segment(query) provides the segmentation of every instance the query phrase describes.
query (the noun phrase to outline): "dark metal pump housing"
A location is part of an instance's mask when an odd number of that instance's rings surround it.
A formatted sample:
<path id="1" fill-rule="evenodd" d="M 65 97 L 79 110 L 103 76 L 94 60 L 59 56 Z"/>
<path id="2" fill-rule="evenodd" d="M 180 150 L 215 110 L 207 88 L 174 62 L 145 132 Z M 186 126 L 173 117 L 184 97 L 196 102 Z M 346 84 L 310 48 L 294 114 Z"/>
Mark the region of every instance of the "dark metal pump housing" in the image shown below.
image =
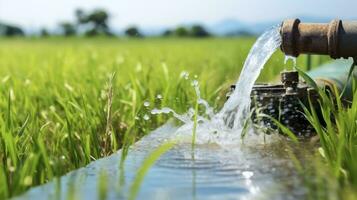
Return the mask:
<path id="1" fill-rule="evenodd" d="M 259 117 L 263 114 L 267 115 L 277 120 L 283 125 L 290 129 L 295 135 L 302 137 L 308 137 L 313 135 L 313 128 L 306 119 L 303 113 L 303 109 L 302 104 L 307 107 L 309 107 L 309 96 L 313 104 L 317 104 L 317 93 L 314 89 L 299 81 L 299 76 L 297 71 L 286 71 L 281 73 L 281 84 L 256 84 L 253 88 L 251 95 L 251 107 L 253 112 L 252 119 L 253 123 L 259 127 L 269 130 L 274 130 L 278 129 L 277 125 L 269 118 L 265 117 Z M 235 89 L 235 85 L 231 85 L 231 92 Z"/>

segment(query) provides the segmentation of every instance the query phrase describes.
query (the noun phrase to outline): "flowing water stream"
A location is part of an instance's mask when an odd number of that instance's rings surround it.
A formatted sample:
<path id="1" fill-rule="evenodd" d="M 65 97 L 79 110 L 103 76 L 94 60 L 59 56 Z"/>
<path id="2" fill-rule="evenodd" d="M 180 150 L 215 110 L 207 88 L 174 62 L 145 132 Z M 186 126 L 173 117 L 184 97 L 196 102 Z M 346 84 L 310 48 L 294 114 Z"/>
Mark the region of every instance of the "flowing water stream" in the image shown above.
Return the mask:
<path id="1" fill-rule="evenodd" d="M 251 49 L 245 62 L 238 80 L 236 83 L 236 88 L 222 108 L 219 112 L 214 113 L 213 109 L 205 100 L 201 98 L 199 88 L 198 81 L 194 80 L 193 82 L 198 100 L 198 103 L 203 105 L 206 110 L 205 116 L 198 116 L 197 139 L 197 143 L 213 143 L 222 144 L 237 143 L 241 136 L 244 124 L 249 120 L 250 106 L 251 103 L 250 96 L 253 86 L 265 64 L 271 56 L 281 44 L 281 37 L 279 31 L 281 26 L 274 26 L 259 37 Z M 192 133 L 194 122 L 192 119 L 194 115 L 194 109 L 192 108 L 188 110 L 188 112 L 182 115 L 178 114 L 173 110 L 169 108 L 165 108 L 161 109 L 153 109 L 151 113 L 153 114 L 172 113 L 174 117 L 183 122 L 183 125 L 178 130 L 176 134 L 178 136 L 188 135 Z"/>

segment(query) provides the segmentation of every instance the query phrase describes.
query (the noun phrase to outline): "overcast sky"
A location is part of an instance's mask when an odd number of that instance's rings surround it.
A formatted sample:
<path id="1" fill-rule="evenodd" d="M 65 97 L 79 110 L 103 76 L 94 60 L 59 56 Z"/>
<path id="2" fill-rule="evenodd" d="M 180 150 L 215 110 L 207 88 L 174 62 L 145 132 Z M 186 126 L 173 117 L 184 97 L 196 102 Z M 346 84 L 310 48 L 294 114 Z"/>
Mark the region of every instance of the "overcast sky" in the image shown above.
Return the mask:
<path id="1" fill-rule="evenodd" d="M 23 26 L 27 28 L 52 27 L 56 26 L 59 21 L 69 20 L 73 20 L 73 13 L 76 8 L 81 8 L 90 10 L 96 8 L 104 8 L 108 10 L 112 17 L 110 24 L 116 28 L 120 28 L 130 25 L 135 25 L 147 27 L 166 26 L 173 26 L 181 23 L 200 22 L 207 24 L 211 24 L 224 19 L 234 19 L 241 20 L 245 22 L 258 22 L 283 19 L 291 16 L 304 15 L 322 17 L 357 19 L 357 0 L 0 0 L 0 21 L 3 21 Z"/>

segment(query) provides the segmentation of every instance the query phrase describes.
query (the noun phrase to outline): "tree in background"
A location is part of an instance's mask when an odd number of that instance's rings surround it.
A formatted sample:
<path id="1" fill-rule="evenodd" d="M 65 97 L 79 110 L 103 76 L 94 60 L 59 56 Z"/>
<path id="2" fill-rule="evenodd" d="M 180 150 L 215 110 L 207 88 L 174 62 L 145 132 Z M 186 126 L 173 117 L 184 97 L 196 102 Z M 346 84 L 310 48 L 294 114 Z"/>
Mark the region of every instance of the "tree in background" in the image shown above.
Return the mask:
<path id="1" fill-rule="evenodd" d="M 165 30 L 162 34 L 163 37 L 167 37 L 172 35 L 173 33 L 173 31 L 169 29 L 167 30 Z"/>
<path id="2" fill-rule="evenodd" d="M 195 25 L 191 27 L 190 34 L 193 37 L 206 37 L 210 36 L 210 33 L 207 31 L 206 30 L 203 26 L 199 25 Z"/>
<path id="3" fill-rule="evenodd" d="M 172 36 L 171 35 L 179 37 L 207 37 L 212 35 L 202 26 L 200 25 L 193 25 L 193 26 L 188 28 L 186 27 L 180 26 L 173 30 L 167 30 L 161 35 L 166 37 L 168 36 Z"/>
<path id="4" fill-rule="evenodd" d="M 3 24 L 0 23 L 0 35 L 7 36 L 23 36 L 25 35 L 23 30 L 19 27 L 11 25 Z"/>
<path id="5" fill-rule="evenodd" d="M 77 20 L 77 24 L 82 24 L 86 23 L 87 19 L 86 21 L 86 16 L 85 12 L 81 9 L 77 9 L 75 12 L 75 15 Z"/>
<path id="6" fill-rule="evenodd" d="M 40 36 L 43 37 L 47 37 L 51 34 L 49 32 L 46 28 L 42 28 L 40 31 Z"/>
<path id="7" fill-rule="evenodd" d="M 112 35 L 112 34 L 109 29 L 108 22 L 109 18 L 109 14 L 104 10 L 102 9 L 97 9 L 89 13 L 85 13 L 82 9 L 77 9 L 75 13 L 77 18 L 77 23 L 81 25 L 89 26 L 89 29 L 84 33 L 89 36 L 104 35 Z"/>
<path id="8" fill-rule="evenodd" d="M 133 26 L 134 27 L 129 27 L 129 28 L 125 30 L 125 35 L 129 36 L 130 37 L 143 37 L 143 36 L 140 32 L 138 28 Z"/>
<path id="9" fill-rule="evenodd" d="M 175 35 L 179 37 L 185 37 L 189 36 L 189 32 L 185 27 L 179 26 L 181 27 L 177 27 L 174 32 L 174 36 Z"/>
<path id="10" fill-rule="evenodd" d="M 63 22 L 59 24 L 59 25 L 64 36 L 72 36 L 76 34 L 77 33 L 77 29 L 75 25 L 69 22 Z"/>

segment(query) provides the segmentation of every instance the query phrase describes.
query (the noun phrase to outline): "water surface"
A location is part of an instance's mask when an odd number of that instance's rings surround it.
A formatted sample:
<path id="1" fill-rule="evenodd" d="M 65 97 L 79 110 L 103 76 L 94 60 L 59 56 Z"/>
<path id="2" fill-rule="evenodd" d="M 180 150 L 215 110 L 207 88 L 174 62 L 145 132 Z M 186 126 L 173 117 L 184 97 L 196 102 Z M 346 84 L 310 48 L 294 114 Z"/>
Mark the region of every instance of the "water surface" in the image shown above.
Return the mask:
<path id="1" fill-rule="evenodd" d="M 182 140 L 178 145 L 161 157 L 149 171 L 144 180 L 137 199 L 154 199 L 300 199 L 304 192 L 299 186 L 299 182 L 294 172 L 292 163 L 286 158 L 283 147 L 280 142 L 267 144 L 257 143 L 253 149 L 250 145 L 229 146 L 225 148 L 219 145 L 210 144 L 198 145 L 195 151 L 195 160 L 191 158 L 191 144 Z M 123 168 L 119 168 L 121 150 L 110 156 L 96 161 L 81 169 L 71 172 L 55 181 L 31 189 L 22 196 L 14 198 L 18 200 L 31 199 L 43 200 L 48 199 L 67 199 L 71 195 L 78 199 L 99 199 L 98 184 L 100 174 L 104 172 L 108 175 L 107 186 L 107 199 L 127 199 L 131 184 L 143 160 L 147 155 L 164 141 L 170 140 L 174 131 L 178 128 L 170 122 L 145 137 L 131 148 Z"/>

